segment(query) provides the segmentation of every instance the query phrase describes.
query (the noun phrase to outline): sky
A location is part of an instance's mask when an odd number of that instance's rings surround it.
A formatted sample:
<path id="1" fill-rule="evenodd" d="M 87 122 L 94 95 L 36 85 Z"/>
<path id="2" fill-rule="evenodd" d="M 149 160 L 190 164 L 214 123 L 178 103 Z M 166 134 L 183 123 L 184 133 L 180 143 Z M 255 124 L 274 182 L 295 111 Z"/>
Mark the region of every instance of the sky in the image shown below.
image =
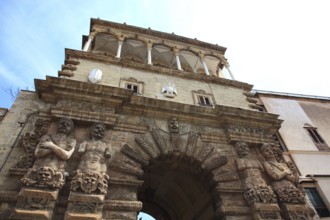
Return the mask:
<path id="1" fill-rule="evenodd" d="M 328 67 L 330 50 L 330 24 L 329 1 L 325 0 L 205 0 L 156 0 L 84 0 L 0 0 L 0 7 L 0 107 L 10 108 L 14 99 L 9 94 L 9 90 L 25 89 L 34 90 L 34 78 L 45 79 L 45 75 L 56 76 L 64 61 L 64 48 L 80 50 L 81 46 L 82 35 L 89 35 L 90 18 L 97 18 L 152 29 L 197 39 L 226 47 L 227 51 L 225 55 L 229 62 L 231 70 L 236 80 L 254 85 L 254 89 L 280 92 L 322 96 L 329 97 L 329 87 L 330 71 Z"/>

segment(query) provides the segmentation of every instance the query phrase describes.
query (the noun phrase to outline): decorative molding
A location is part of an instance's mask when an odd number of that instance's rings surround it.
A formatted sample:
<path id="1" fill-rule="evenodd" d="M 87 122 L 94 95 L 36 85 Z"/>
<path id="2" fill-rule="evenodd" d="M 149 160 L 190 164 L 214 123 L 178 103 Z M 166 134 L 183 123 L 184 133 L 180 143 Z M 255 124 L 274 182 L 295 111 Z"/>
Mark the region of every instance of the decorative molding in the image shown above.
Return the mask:
<path id="1" fill-rule="evenodd" d="M 156 31 L 150 29 L 146 29 L 138 27 L 125 24 L 121 24 L 113 22 L 103 20 L 99 19 L 93 19 L 92 17 L 91 22 L 91 29 L 96 25 L 112 28 L 124 31 L 128 31 L 141 34 L 152 36 L 158 38 L 165 39 L 173 41 L 176 41 L 185 44 L 189 44 L 204 48 L 209 48 L 207 49 L 215 50 L 220 53 L 224 54 L 226 50 L 226 48 L 218 45 L 211 44 L 206 42 L 200 41 L 196 39 L 192 39 L 176 35 L 172 33 L 172 34 Z"/>
<path id="2" fill-rule="evenodd" d="M 57 117 L 65 117 L 69 118 L 83 121 L 96 122 L 101 122 L 101 123 L 113 125 L 116 121 L 115 109 L 111 107 L 100 105 L 93 103 L 85 102 L 81 102 L 66 100 L 61 100 L 57 102 L 56 106 L 51 109 L 51 115 Z"/>
<path id="3" fill-rule="evenodd" d="M 143 205 L 142 202 L 138 201 L 119 200 L 118 200 L 106 200 L 103 208 L 104 210 L 119 211 L 133 211 L 137 212 L 141 210 Z"/>
<path id="4" fill-rule="evenodd" d="M 223 216 L 232 215 L 230 216 L 235 216 L 248 215 L 250 213 L 250 209 L 248 207 L 234 206 L 225 206 L 221 205 L 216 211 L 216 214 Z"/>
<path id="5" fill-rule="evenodd" d="M 147 127 L 140 124 L 138 125 L 134 124 L 122 123 L 117 123 L 113 126 L 113 130 L 116 130 L 126 132 L 130 132 L 143 134 L 146 133 L 147 129 Z"/>
<path id="6" fill-rule="evenodd" d="M 129 60 L 113 58 L 113 57 L 100 54 L 88 53 L 81 51 L 69 49 L 65 49 L 66 56 L 91 60 L 94 60 L 98 62 L 102 62 L 109 63 L 115 65 L 119 65 L 124 67 L 128 67 L 142 70 L 157 74 L 161 72 L 162 74 L 169 75 L 174 75 L 181 78 L 192 79 L 200 81 L 210 82 L 219 84 L 226 85 L 242 89 L 249 91 L 251 90 L 253 86 L 249 84 L 233 80 L 217 77 L 212 77 L 202 74 L 196 74 L 192 72 L 188 72 L 180 70 L 170 69 L 162 67 L 149 65 L 142 63 L 137 63 Z"/>
<path id="7" fill-rule="evenodd" d="M 159 156 L 155 150 L 153 145 L 145 136 L 139 135 L 141 136 L 135 137 L 135 142 L 150 156 L 154 159 L 158 157 Z"/>
<path id="8" fill-rule="evenodd" d="M 164 155 L 168 154 L 168 150 L 166 142 L 163 136 L 160 132 L 160 130 L 159 128 L 155 126 L 151 126 L 150 131 L 155 142 L 161 152 L 161 154 L 165 154 Z"/>
<path id="9" fill-rule="evenodd" d="M 149 161 L 142 156 L 144 155 L 142 155 L 138 152 L 132 148 L 127 144 L 124 144 L 122 148 L 121 147 L 121 152 L 128 157 L 144 166 L 147 166 L 149 163 Z"/>

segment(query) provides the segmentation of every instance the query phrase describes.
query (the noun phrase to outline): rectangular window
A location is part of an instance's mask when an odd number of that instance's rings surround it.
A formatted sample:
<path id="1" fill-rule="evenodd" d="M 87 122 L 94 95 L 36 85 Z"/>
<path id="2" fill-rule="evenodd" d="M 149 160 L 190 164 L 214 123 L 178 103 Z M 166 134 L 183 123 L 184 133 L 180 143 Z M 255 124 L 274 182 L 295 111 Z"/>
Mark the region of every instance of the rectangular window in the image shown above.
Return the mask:
<path id="1" fill-rule="evenodd" d="M 209 97 L 205 96 L 198 96 L 198 104 L 202 106 L 213 106 L 211 101 Z"/>
<path id="2" fill-rule="evenodd" d="M 322 199 L 317 191 L 317 189 L 316 188 L 312 188 L 308 187 L 310 188 L 305 188 L 305 190 L 312 204 L 320 217 L 329 217 L 330 215 L 330 213 Z"/>
<path id="3" fill-rule="evenodd" d="M 320 151 L 330 151 L 330 149 L 327 144 L 318 132 L 316 128 L 311 128 L 310 127 L 306 128 L 306 129 L 313 141 Z"/>
<path id="4" fill-rule="evenodd" d="M 131 84 L 127 84 L 125 85 L 126 89 L 128 89 L 133 91 L 133 93 L 138 94 L 139 94 L 138 89 L 138 85 Z"/>

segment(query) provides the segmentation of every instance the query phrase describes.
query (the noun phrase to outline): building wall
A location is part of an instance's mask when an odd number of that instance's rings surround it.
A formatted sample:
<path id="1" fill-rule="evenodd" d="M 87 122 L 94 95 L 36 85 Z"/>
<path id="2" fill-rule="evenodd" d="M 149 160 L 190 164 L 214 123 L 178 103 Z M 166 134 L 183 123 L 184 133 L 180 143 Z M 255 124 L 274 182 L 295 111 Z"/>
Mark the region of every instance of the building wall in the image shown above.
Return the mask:
<path id="1" fill-rule="evenodd" d="M 1 168 L 0 177 L 0 188 L 10 190 L 21 186 L 18 181 L 15 186 L 15 183 L 6 181 L 9 169 L 12 168 L 17 161 L 19 161 L 20 157 L 25 154 L 24 149 L 20 148 L 15 148 L 20 138 L 25 132 L 29 132 L 29 128 L 25 124 L 33 115 L 32 113 L 38 112 L 40 109 L 44 108 L 45 104 L 38 99 L 36 93 L 29 91 L 21 91 L 19 95 L 14 103 L 3 119 L 0 123 L 0 164 Z M 17 150 L 21 152 L 12 152 Z"/>
<path id="2" fill-rule="evenodd" d="M 116 87 L 119 87 L 121 79 L 126 79 L 132 77 L 139 81 L 144 82 L 142 96 L 181 103 L 194 105 L 194 101 L 192 91 L 203 90 L 208 94 L 213 94 L 217 105 L 221 105 L 249 109 L 248 102 L 245 95 L 243 94 L 244 90 L 239 88 L 231 87 L 224 85 L 194 80 L 180 77 L 165 75 L 154 72 L 148 72 L 136 69 L 107 64 L 99 62 L 79 59 L 80 63 L 77 67 L 74 75 L 71 79 L 87 82 L 89 73 L 91 70 L 96 68 L 101 70 L 103 74 L 100 84 Z M 161 92 L 163 86 L 168 83 L 174 83 L 178 94 L 176 97 L 172 98 L 165 97 Z"/>
<path id="3" fill-rule="evenodd" d="M 267 96 L 259 94 L 260 99 L 268 112 L 278 114 L 283 121 L 282 126 L 279 130 L 280 135 L 283 140 L 288 151 L 287 156 L 293 159 L 294 162 L 302 177 L 311 177 L 312 185 L 317 188 L 328 209 L 330 209 L 330 169 L 330 147 L 328 151 L 320 151 L 315 144 L 304 127 L 307 124 L 316 128 L 318 132 L 329 146 L 330 140 L 330 104 L 329 100 L 311 99 L 294 97 L 272 96 Z"/>

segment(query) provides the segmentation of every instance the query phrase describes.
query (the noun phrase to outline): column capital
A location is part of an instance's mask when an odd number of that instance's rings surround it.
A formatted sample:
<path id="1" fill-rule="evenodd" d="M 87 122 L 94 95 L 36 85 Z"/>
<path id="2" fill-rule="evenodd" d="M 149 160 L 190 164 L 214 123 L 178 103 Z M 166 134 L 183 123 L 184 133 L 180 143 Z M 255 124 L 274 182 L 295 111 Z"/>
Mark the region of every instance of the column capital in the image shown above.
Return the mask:
<path id="1" fill-rule="evenodd" d="M 203 60 L 204 60 L 205 55 L 204 54 L 204 53 L 200 51 L 198 54 L 198 57 Z"/>
<path id="2" fill-rule="evenodd" d="M 175 47 L 173 48 L 173 52 L 175 55 L 179 55 L 179 48 Z"/>
<path id="3" fill-rule="evenodd" d="M 153 45 L 153 42 L 150 42 L 150 41 L 146 43 L 147 45 L 147 49 L 151 49 Z"/>
<path id="4" fill-rule="evenodd" d="M 118 41 L 123 42 L 125 39 L 126 38 L 122 35 L 120 36 L 118 36 Z"/>

